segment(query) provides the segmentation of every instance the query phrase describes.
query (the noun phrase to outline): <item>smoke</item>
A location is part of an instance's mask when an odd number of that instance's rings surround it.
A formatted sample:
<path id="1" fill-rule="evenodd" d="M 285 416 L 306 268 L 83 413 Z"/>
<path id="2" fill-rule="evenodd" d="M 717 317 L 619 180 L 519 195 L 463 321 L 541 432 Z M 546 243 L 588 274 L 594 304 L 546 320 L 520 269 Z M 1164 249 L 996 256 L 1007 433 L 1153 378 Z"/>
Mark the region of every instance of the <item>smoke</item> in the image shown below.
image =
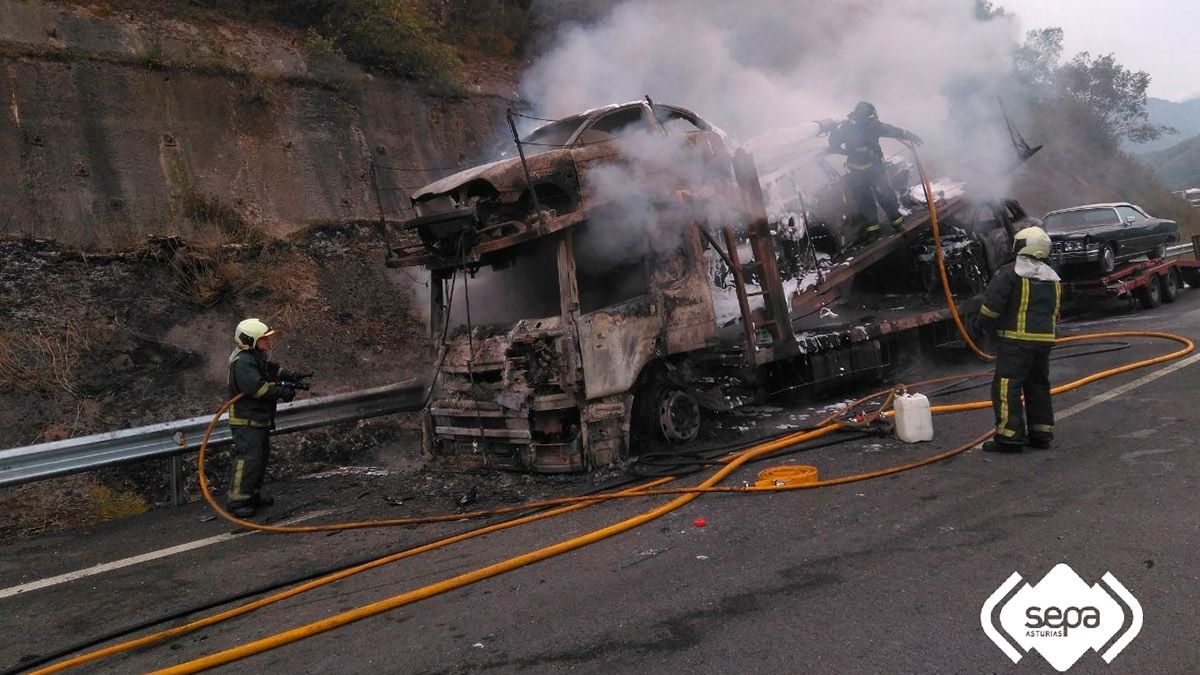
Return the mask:
<path id="1" fill-rule="evenodd" d="M 1000 175 L 1012 158 L 996 96 L 1010 68 L 1010 51 L 1019 31 L 1011 16 L 980 21 L 971 0 L 826 1 L 764 0 L 736 4 L 723 0 L 626 0 L 594 23 L 562 27 L 556 41 L 528 72 L 520 90 L 544 117 L 559 117 L 609 103 L 635 100 L 649 94 L 655 101 L 689 107 L 742 142 L 757 139 L 754 150 L 760 159 L 771 150 L 791 143 L 815 149 L 811 120 L 844 117 L 858 100 L 875 102 L 882 120 L 915 131 L 927 140 L 926 154 L 958 173 Z M 889 154 L 900 148 L 884 146 Z"/>

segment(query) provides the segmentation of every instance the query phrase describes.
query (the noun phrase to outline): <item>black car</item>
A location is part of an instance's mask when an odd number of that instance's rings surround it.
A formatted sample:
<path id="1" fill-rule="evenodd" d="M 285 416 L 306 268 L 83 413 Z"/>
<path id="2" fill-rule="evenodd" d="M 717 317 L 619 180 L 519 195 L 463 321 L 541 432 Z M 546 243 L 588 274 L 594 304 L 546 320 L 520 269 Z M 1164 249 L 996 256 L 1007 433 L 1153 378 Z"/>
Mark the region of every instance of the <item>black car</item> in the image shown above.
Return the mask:
<path id="1" fill-rule="evenodd" d="M 1162 257 L 1167 246 L 1177 241 L 1179 228 L 1175 221 L 1152 217 L 1139 207 L 1128 202 L 1086 205 L 1047 213 L 1044 218 L 1044 228 L 1052 239 L 1051 263 L 1064 272 L 1090 272 L 1111 273 L 1119 263 L 1145 256 L 1152 259 Z"/>

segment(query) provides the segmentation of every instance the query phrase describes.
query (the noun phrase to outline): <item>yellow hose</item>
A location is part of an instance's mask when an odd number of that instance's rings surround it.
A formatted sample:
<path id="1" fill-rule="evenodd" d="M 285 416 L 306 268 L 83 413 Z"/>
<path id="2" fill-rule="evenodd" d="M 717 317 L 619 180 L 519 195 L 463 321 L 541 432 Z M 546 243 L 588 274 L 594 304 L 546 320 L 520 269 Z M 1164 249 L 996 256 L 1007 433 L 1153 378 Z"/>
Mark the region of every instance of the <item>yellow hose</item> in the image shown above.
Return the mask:
<path id="1" fill-rule="evenodd" d="M 994 434 L 991 430 L 957 448 L 900 466 L 807 483 L 741 487 L 715 487 L 727 475 L 755 457 L 822 436 L 845 426 L 832 421 L 840 412 L 821 420 L 818 430 L 792 434 L 741 452 L 696 488 L 648 489 L 674 479 L 670 477 L 619 493 L 538 501 L 499 509 L 431 517 L 382 520 L 300 527 L 267 526 L 236 518 L 221 508 L 211 493 L 203 468 L 207 443 L 218 418 L 240 395 L 225 403 L 211 420 L 201 445 L 198 464 L 202 491 L 207 503 L 224 519 L 242 527 L 271 532 L 311 532 L 440 522 L 532 509 L 561 504 L 566 506 L 546 513 L 527 516 L 511 522 L 489 526 L 343 570 L 283 592 L 195 622 L 68 660 L 38 672 L 53 672 L 176 636 L 234 617 L 375 567 L 491 532 L 555 516 L 609 499 L 675 494 L 681 496 L 646 513 L 570 540 L 332 617 L 159 672 L 195 672 L 276 647 L 536 562 L 624 532 L 679 508 L 706 492 L 739 493 L 771 492 L 826 487 L 887 476 L 925 466 L 965 452 Z M 1195 345 L 1186 338 L 1166 333 L 1135 331 L 1080 335 L 1058 339 L 1059 344 L 1085 340 L 1118 337 L 1151 337 L 1178 341 L 1186 346 L 1179 351 L 1096 373 L 1052 389 L 1053 394 L 1063 393 L 1101 379 L 1181 357 L 1193 351 Z M 910 144 L 922 181 L 930 214 L 940 281 L 953 320 L 968 347 L 982 359 L 994 360 L 995 356 L 981 351 L 966 330 L 954 301 L 945 267 L 936 208 L 929 179 L 915 149 Z M 931 407 L 935 414 L 990 408 L 990 400 Z M 934 379 L 926 383 L 987 375 L 987 373 Z M 852 403 L 847 408 L 882 394 L 887 390 Z"/>
<path id="2" fill-rule="evenodd" d="M 160 673 L 194 673 L 260 653 L 452 590 L 601 541 L 652 521 L 683 506 L 697 498 L 699 494 L 685 494 L 642 514 L 574 538 L 383 600 L 377 601 L 343 613 L 204 657 L 155 672 Z M 702 482 L 701 487 L 710 487 L 756 456 L 831 433 L 841 425 L 832 425 L 827 428 L 795 435 L 801 437 L 790 440 L 774 440 L 747 451 Z"/>
<path id="3" fill-rule="evenodd" d="M 565 514 L 591 506 L 599 502 L 582 502 L 539 513 L 528 515 L 506 522 L 481 527 L 341 570 L 228 610 L 172 628 L 77 656 L 34 671 L 29 675 L 46 675 L 82 665 L 116 654 L 147 646 L 222 622 L 349 577 L 387 564 L 488 534 Z M 631 492 L 656 486 L 671 482 L 674 478 L 664 477 L 627 490 Z"/>
<path id="4" fill-rule="evenodd" d="M 990 361 L 996 359 L 995 355 L 984 352 L 974 341 L 966 329 L 959 314 L 949 283 L 940 238 L 940 228 L 936 205 L 929 179 L 919 155 L 913 144 L 905 142 L 913 156 L 921 178 L 927 205 L 929 209 L 931 228 L 933 233 L 935 254 L 944 296 L 951 313 L 951 317 L 969 349 L 983 360 Z"/>
<path id="5" fill-rule="evenodd" d="M 799 443 L 815 439 L 842 428 L 841 423 L 833 423 L 817 430 L 788 435 L 754 447 L 742 453 L 696 487 L 665 490 L 644 490 L 637 495 L 680 494 L 675 499 L 640 515 L 577 537 L 420 588 L 362 606 L 346 612 L 158 671 L 156 673 L 194 673 L 238 660 L 282 646 L 385 612 L 598 542 L 652 521 L 691 502 L 703 492 L 759 493 L 819 488 L 882 477 L 928 465 L 962 453 L 992 435 L 991 430 L 954 449 L 903 465 L 806 484 L 751 488 L 715 488 L 716 484 L 751 459 Z M 1101 333 L 1063 338 L 1061 342 L 1066 343 L 1089 339 L 1140 336 L 1168 339 L 1184 344 L 1184 348 L 1171 353 L 1099 372 L 1053 389 L 1054 394 L 1062 393 L 1101 379 L 1180 357 L 1195 350 L 1192 341 L 1181 336 L 1163 333 L 1137 331 Z M 934 412 L 945 413 L 991 407 L 990 400 L 933 407 Z"/>

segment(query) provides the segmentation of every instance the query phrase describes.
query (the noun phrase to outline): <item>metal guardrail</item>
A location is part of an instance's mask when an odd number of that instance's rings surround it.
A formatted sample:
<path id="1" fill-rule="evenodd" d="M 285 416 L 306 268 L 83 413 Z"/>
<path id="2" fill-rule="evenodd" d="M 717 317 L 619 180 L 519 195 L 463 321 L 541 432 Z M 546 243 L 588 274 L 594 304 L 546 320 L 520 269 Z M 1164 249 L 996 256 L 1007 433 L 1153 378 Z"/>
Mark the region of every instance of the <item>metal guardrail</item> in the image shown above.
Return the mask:
<path id="1" fill-rule="evenodd" d="M 208 415 L 169 422 L 16 448 L 0 450 L 0 487 L 85 471 L 131 461 L 176 456 L 189 451 L 197 451 L 205 430 L 213 416 Z M 279 405 L 275 433 L 287 433 L 398 412 L 420 410 L 424 405 L 426 386 L 413 380 L 349 393 L 312 398 Z M 209 441 L 209 448 L 231 446 L 231 434 L 227 424 L 218 424 Z"/>

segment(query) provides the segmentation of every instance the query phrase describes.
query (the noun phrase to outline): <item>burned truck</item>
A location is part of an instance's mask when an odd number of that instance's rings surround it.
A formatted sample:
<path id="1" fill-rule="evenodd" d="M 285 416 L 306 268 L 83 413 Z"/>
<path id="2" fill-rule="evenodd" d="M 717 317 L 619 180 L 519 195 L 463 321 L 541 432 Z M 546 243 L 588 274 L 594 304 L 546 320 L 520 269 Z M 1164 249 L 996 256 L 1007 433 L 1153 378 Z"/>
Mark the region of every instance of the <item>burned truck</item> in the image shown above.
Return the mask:
<path id="1" fill-rule="evenodd" d="M 645 100 L 593 110 L 542 126 L 519 141 L 520 154 L 438 180 L 412 196 L 415 216 L 401 225 L 409 240 L 390 249 L 389 266 L 421 266 L 430 273 L 430 328 L 439 348 L 431 395 L 423 416 L 425 452 L 453 465 L 547 472 L 581 471 L 625 461 L 645 448 L 696 440 L 707 411 L 722 411 L 782 388 L 819 388 L 881 375 L 911 346 L 952 341 L 948 307 L 929 284 L 932 255 L 928 208 L 913 209 L 902 234 L 862 249 L 817 252 L 812 233 L 836 223 L 797 222 L 796 214 L 770 218 L 753 158 L 742 150 L 731 151 L 726 134 L 689 110 Z M 975 202 L 953 195 L 938 203 L 952 283 L 965 313 L 999 261 L 994 249 L 1006 247 L 1024 215 L 1013 202 Z"/>

